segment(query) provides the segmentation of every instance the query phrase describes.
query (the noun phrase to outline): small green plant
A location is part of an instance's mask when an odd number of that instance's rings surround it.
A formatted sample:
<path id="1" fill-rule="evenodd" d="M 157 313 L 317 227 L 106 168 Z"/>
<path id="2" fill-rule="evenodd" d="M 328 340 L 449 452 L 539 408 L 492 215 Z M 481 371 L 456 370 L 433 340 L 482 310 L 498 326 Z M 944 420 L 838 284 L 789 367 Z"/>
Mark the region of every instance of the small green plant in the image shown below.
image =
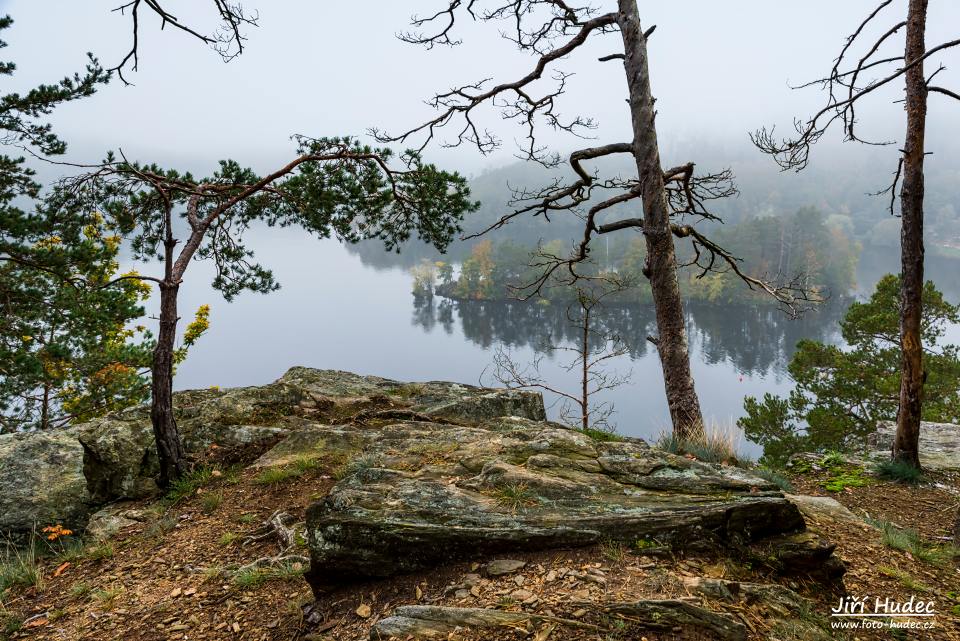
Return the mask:
<path id="1" fill-rule="evenodd" d="M 922 471 L 906 462 L 897 460 L 885 460 L 880 462 L 875 466 L 874 471 L 876 475 L 883 479 L 893 481 L 909 484 L 914 484 L 919 483 L 922 479 Z"/>
<path id="2" fill-rule="evenodd" d="M 203 573 L 205 580 L 210 581 L 218 579 L 224 575 L 224 568 L 219 565 L 213 565 L 204 569 Z"/>
<path id="3" fill-rule="evenodd" d="M 931 588 L 917 581 L 910 574 L 898 569 L 885 566 L 880 566 L 879 571 L 885 575 L 897 579 L 904 588 L 916 592 L 934 592 Z"/>
<path id="4" fill-rule="evenodd" d="M 35 542 L 31 542 L 29 546 L 23 549 L 16 549 L 6 552 L 5 556 L 0 562 L 0 599 L 10 587 L 34 587 L 41 588 L 43 584 L 43 575 Z"/>
<path id="5" fill-rule="evenodd" d="M 90 594 L 92 589 L 88 583 L 82 581 L 77 583 L 72 586 L 69 592 L 72 597 L 77 598 L 81 598 L 85 597 Z"/>
<path id="6" fill-rule="evenodd" d="M 220 545 L 225 546 L 230 546 L 239 539 L 240 535 L 236 533 L 232 532 L 225 532 L 221 537 L 219 541 Z"/>
<path id="7" fill-rule="evenodd" d="M 85 552 L 86 558 L 96 561 L 111 558 L 114 556 L 115 552 L 113 545 L 107 542 L 100 542 L 88 547 Z"/>
<path id="8" fill-rule="evenodd" d="M 283 483 L 295 478 L 300 477 L 320 467 L 320 462 L 317 457 L 305 456 L 300 456 L 292 462 L 286 465 L 264 468 L 254 479 L 254 483 L 265 485 L 273 485 Z"/>
<path id="9" fill-rule="evenodd" d="M 843 453 L 829 449 L 820 460 L 820 465 L 831 469 L 841 467 L 846 464 L 846 458 Z"/>
<path id="10" fill-rule="evenodd" d="M 224 483 L 230 485 L 238 485 L 242 480 L 242 473 L 244 469 L 242 465 L 232 465 L 223 471 L 221 478 Z"/>
<path id="11" fill-rule="evenodd" d="M 23 618 L 13 613 L 0 609 L 0 639 L 10 639 L 15 634 L 21 630 L 23 626 Z"/>
<path id="12" fill-rule="evenodd" d="M 216 492 L 206 492 L 202 495 L 201 504 L 201 509 L 203 513 L 209 515 L 215 512 L 219 508 L 223 501 L 223 491 L 218 491 Z"/>
<path id="13" fill-rule="evenodd" d="M 146 529 L 144 534 L 147 538 L 154 539 L 163 539 L 167 533 L 173 530 L 176 526 L 178 521 L 175 515 L 171 513 L 165 513 L 150 524 Z"/>
<path id="14" fill-rule="evenodd" d="M 915 529 L 901 528 L 888 521 L 867 518 L 867 522 L 880 530 L 883 543 L 888 547 L 904 551 L 908 553 L 918 560 L 931 564 L 941 566 L 960 555 L 957 548 L 949 546 L 941 546 L 929 544 L 922 539 Z"/>
<path id="15" fill-rule="evenodd" d="M 233 574 L 233 583 L 241 588 L 248 589 L 255 588 L 269 581 L 276 580 L 288 581 L 298 579 L 305 573 L 306 567 L 303 563 L 296 561 L 284 562 L 275 566 L 265 567 L 244 567 Z"/>
<path id="16" fill-rule="evenodd" d="M 380 457 L 370 454 L 360 456 L 341 465 L 334 470 L 333 475 L 336 480 L 340 480 L 349 476 L 363 472 L 369 469 L 377 467 L 380 463 Z"/>
<path id="17" fill-rule="evenodd" d="M 601 551 L 604 557 L 615 563 L 623 563 L 627 556 L 628 552 L 627 547 L 621 542 L 609 539 L 601 543 Z"/>
<path id="18" fill-rule="evenodd" d="M 840 492 L 851 487 L 863 487 L 870 484 L 870 480 L 865 475 L 865 470 L 862 468 L 855 468 L 847 470 L 835 467 L 831 469 L 831 476 L 821 483 L 822 487 L 828 491 L 833 492 Z"/>
<path id="19" fill-rule="evenodd" d="M 164 497 L 163 502 L 166 507 L 171 507 L 194 495 L 199 488 L 209 483 L 214 476 L 214 467 L 203 466 L 196 469 L 172 483 L 166 496 Z"/>
<path id="20" fill-rule="evenodd" d="M 783 492 L 793 492 L 794 488 L 790 481 L 785 476 L 774 470 L 768 468 L 761 467 L 751 470 L 755 475 L 777 485 Z"/>
<path id="21" fill-rule="evenodd" d="M 645 550 L 649 549 L 662 547 L 662 544 L 655 540 L 651 539 L 642 538 L 635 541 L 634 547 L 639 550 Z"/>
<path id="22" fill-rule="evenodd" d="M 236 519 L 239 523 L 246 524 L 251 524 L 257 520 L 257 516 L 253 513 L 244 513 L 240 515 Z"/>
<path id="23" fill-rule="evenodd" d="M 115 586 L 110 588 L 94 591 L 92 594 L 93 599 L 97 601 L 103 610 L 110 610 L 115 607 L 117 598 L 123 593 L 124 589 L 122 586 Z"/>
<path id="24" fill-rule="evenodd" d="M 259 568 L 247 568 L 234 573 L 232 580 L 235 585 L 241 588 L 248 589 L 257 587 L 266 582 L 265 572 Z"/>
<path id="25" fill-rule="evenodd" d="M 810 474 L 813 470 L 813 462 L 806 458 L 794 458 L 786 462 L 785 467 L 796 474 L 803 475 Z"/>
<path id="26" fill-rule="evenodd" d="M 496 494 L 497 502 L 513 511 L 530 507 L 538 503 L 537 497 L 534 492 L 530 489 L 526 483 L 518 483 L 514 484 L 509 484 L 497 489 Z"/>
<path id="27" fill-rule="evenodd" d="M 73 563 L 86 559 L 86 550 L 87 545 L 83 540 L 76 538 L 72 538 L 61 542 L 56 546 L 52 548 L 55 558 L 60 562 L 69 562 Z"/>

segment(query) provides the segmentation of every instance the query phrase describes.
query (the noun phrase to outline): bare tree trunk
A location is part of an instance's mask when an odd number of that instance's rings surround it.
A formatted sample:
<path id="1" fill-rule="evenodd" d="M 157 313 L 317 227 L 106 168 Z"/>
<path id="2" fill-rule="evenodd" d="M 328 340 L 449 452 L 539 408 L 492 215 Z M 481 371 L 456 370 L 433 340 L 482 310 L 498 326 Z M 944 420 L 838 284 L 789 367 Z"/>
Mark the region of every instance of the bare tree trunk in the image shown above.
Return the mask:
<path id="1" fill-rule="evenodd" d="M 152 395 L 151 416 L 161 472 L 157 483 L 162 487 L 166 487 L 170 481 L 178 479 L 187 472 L 187 461 L 181 442 L 173 411 L 172 388 L 174 348 L 177 322 L 177 296 L 179 286 L 164 282 L 160 287 L 160 308 L 159 331 L 152 364 Z"/>
<path id="2" fill-rule="evenodd" d="M 40 428 L 42 430 L 46 430 L 49 426 L 49 416 L 50 394 L 50 383 L 45 382 L 43 386 L 43 391 L 41 411 Z"/>
<path id="3" fill-rule="evenodd" d="M 646 41 L 641 29 L 636 0 L 619 0 L 618 21 L 625 51 L 624 65 L 627 78 L 634 136 L 633 149 L 642 190 L 644 233 L 647 249 L 646 271 L 650 281 L 658 328 L 657 347 L 662 367 L 667 399 L 675 436 L 685 437 L 702 428 L 703 419 L 690 368 L 684 313 L 677 275 L 677 264 L 655 126 L 655 112 L 648 67 Z"/>
<path id="4" fill-rule="evenodd" d="M 906 72 L 906 95 L 907 129 L 903 159 L 903 182 L 900 196 L 902 212 L 901 243 L 901 299 L 900 322 L 901 352 L 901 380 L 897 430 L 893 446 L 892 457 L 919 468 L 918 444 L 922 409 L 922 396 L 924 380 L 920 329 L 922 309 L 921 298 L 924 274 L 923 217 L 924 179 L 924 140 L 927 103 L 927 91 L 923 65 L 919 63 Z M 927 0 L 910 0 L 907 25 L 905 59 L 907 63 L 922 57 L 926 51 L 924 37 L 926 18 Z"/>
<path id="5" fill-rule="evenodd" d="M 590 318 L 591 310 L 584 306 L 582 298 L 581 301 L 581 307 L 583 315 L 581 355 L 582 361 L 581 384 L 581 409 L 582 429 L 585 431 L 590 427 L 589 422 L 589 369 L 589 357 L 590 353 L 589 346 Z"/>

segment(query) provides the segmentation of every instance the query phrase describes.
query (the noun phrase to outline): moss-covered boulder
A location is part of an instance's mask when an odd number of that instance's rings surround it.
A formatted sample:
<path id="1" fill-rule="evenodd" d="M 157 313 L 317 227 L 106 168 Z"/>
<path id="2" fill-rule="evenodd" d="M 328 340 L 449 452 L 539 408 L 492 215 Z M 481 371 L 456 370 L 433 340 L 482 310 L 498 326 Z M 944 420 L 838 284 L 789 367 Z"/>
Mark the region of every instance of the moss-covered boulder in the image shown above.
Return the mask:
<path id="1" fill-rule="evenodd" d="M 82 449 L 77 439 L 78 429 L 68 429 L 0 435 L 0 532 L 13 539 L 18 539 L 42 527 L 59 523 L 71 529 L 83 524 L 90 511 L 90 501 L 82 468 Z"/>

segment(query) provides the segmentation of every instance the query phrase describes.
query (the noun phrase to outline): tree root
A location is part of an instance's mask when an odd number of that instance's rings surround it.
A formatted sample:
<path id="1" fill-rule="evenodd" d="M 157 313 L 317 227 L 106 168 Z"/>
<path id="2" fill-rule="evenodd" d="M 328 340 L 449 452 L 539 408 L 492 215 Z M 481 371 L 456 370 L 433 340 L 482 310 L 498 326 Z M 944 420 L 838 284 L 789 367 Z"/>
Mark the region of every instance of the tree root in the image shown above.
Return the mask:
<path id="1" fill-rule="evenodd" d="M 276 540 L 281 548 L 277 555 L 262 557 L 238 568 L 235 572 L 240 573 L 260 569 L 265 567 L 274 568 L 287 564 L 300 563 L 308 568 L 310 562 L 309 558 L 302 555 L 289 553 L 298 545 L 298 530 L 304 527 L 304 521 L 296 521 L 296 517 L 288 513 L 278 509 L 256 530 L 245 538 L 240 545 L 247 545 L 270 539 Z"/>
<path id="2" fill-rule="evenodd" d="M 304 556 L 292 554 L 290 555 L 279 554 L 272 557 L 261 557 L 252 562 L 238 568 L 235 572 L 237 574 L 263 568 L 275 568 L 284 565 L 298 563 L 302 564 L 305 568 L 309 567 L 310 559 Z"/>
<path id="3" fill-rule="evenodd" d="M 298 527 L 303 526 L 304 522 L 297 522 L 294 516 L 281 510 L 276 510 L 260 527 L 243 540 L 242 545 L 247 545 L 269 539 L 276 539 L 282 549 L 281 554 L 285 553 L 297 545 L 297 533 Z"/>

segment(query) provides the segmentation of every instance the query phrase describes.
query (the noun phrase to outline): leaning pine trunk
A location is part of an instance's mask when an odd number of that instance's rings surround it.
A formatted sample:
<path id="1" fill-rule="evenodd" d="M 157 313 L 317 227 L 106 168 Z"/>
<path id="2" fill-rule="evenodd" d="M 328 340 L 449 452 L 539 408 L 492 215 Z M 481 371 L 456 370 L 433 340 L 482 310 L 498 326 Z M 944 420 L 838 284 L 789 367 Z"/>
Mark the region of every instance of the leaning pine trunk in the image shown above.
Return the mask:
<path id="1" fill-rule="evenodd" d="M 921 324 L 922 307 L 921 298 L 924 274 L 923 215 L 924 181 L 924 139 L 927 104 L 927 90 L 922 61 L 906 71 L 906 94 L 907 128 L 903 160 L 903 180 L 901 194 L 902 221 L 901 236 L 901 303 L 900 308 L 901 364 L 901 381 L 896 435 L 894 440 L 892 456 L 919 468 L 918 448 L 924 379 L 922 363 Z M 924 34 L 926 18 L 927 0 L 910 0 L 907 26 L 905 60 L 909 62 L 921 58 L 925 52 Z"/>
<path id="2" fill-rule="evenodd" d="M 651 90 L 647 58 L 646 40 L 641 29 L 636 0 L 619 0 L 619 25 L 625 52 L 624 65 L 629 88 L 629 98 L 634 136 L 633 145 L 642 192 L 644 231 L 647 250 L 647 274 L 650 281 L 658 329 L 657 346 L 662 368 L 674 435 L 683 438 L 702 428 L 703 421 L 690 367 L 683 306 L 677 276 L 677 263 L 656 133 L 654 101 Z"/>
<path id="3" fill-rule="evenodd" d="M 161 297 L 159 329 L 157 344 L 153 354 L 152 373 L 152 394 L 151 417 L 159 459 L 160 473 L 158 484 L 165 488 L 171 481 L 179 478 L 187 472 L 187 463 L 174 416 L 172 394 L 173 364 L 177 319 L 177 300 L 178 286 L 165 283 L 160 286 Z"/>

